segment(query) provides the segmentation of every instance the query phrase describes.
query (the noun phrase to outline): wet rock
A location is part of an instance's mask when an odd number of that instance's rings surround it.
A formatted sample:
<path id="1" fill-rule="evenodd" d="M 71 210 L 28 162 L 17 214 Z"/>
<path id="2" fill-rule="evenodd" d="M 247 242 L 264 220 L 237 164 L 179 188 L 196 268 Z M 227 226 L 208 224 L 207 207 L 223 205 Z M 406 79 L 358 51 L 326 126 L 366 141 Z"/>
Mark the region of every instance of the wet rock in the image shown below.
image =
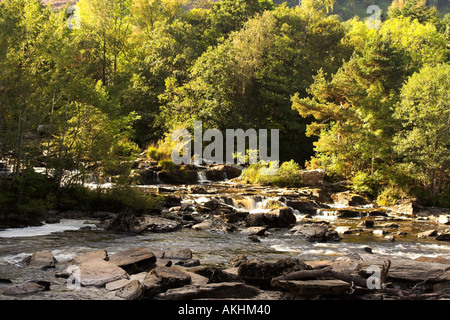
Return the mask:
<path id="1" fill-rule="evenodd" d="M 260 243 L 261 242 L 258 237 L 259 236 L 253 235 L 249 235 L 251 236 L 246 237 L 253 242 L 258 243 Z"/>
<path id="2" fill-rule="evenodd" d="M 212 228 L 213 227 L 213 223 L 210 221 L 205 221 L 203 222 L 202 222 L 193 226 L 192 225 L 192 229 L 197 230 L 207 230 Z"/>
<path id="3" fill-rule="evenodd" d="M 231 265 L 234 267 L 238 267 L 243 263 L 248 261 L 247 257 L 245 255 L 241 254 L 242 255 L 237 255 L 231 258 L 230 261 Z"/>
<path id="4" fill-rule="evenodd" d="M 332 230 L 327 226 L 323 225 L 311 224 L 302 224 L 296 226 L 290 230 L 293 234 L 291 235 L 302 238 L 310 242 L 321 242 L 336 241 L 340 241 L 341 239 L 337 232 Z"/>
<path id="5" fill-rule="evenodd" d="M 236 223 L 241 221 L 245 221 L 249 215 L 249 213 L 245 211 L 231 210 L 223 211 L 225 210 L 218 209 L 220 210 L 216 213 L 222 214 L 224 220 L 228 223 Z"/>
<path id="6" fill-rule="evenodd" d="M 130 249 L 118 252 L 110 256 L 108 261 L 118 266 L 123 269 L 129 274 L 134 274 L 150 270 L 156 262 L 156 258 L 153 253 L 147 250 L 139 248 Z"/>
<path id="7" fill-rule="evenodd" d="M 199 259 L 190 259 L 188 260 L 181 260 L 176 262 L 175 265 L 176 265 L 189 268 L 192 267 L 196 267 L 200 265 L 201 264 Z"/>
<path id="8" fill-rule="evenodd" d="M 328 208 L 328 206 L 323 205 L 316 202 L 316 201 L 304 199 L 305 200 L 286 200 L 286 206 L 293 208 L 295 210 L 297 210 L 303 214 L 309 214 L 314 215 L 316 214 L 318 209 L 324 208 Z"/>
<path id="9" fill-rule="evenodd" d="M 77 268 L 71 268 L 72 276 L 83 286 L 89 286 L 102 287 L 111 282 L 123 279 L 127 279 L 128 277 L 127 272 L 113 263 L 101 260 L 94 260 L 87 262 L 81 263 Z"/>
<path id="10" fill-rule="evenodd" d="M 346 191 L 347 192 L 341 192 L 333 194 L 331 196 L 334 202 L 334 203 L 343 205 L 348 206 L 357 206 L 366 205 L 370 203 L 368 200 L 359 195 Z"/>
<path id="11" fill-rule="evenodd" d="M 418 238 L 424 238 L 433 237 L 437 236 L 437 230 L 427 230 L 429 231 L 422 232 L 418 234 L 417 235 Z"/>
<path id="12" fill-rule="evenodd" d="M 373 254 L 372 248 L 368 247 L 364 247 L 363 250 L 368 253 Z"/>
<path id="13" fill-rule="evenodd" d="M 267 228 L 265 227 L 250 227 L 241 231 L 242 234 L 244 235 L 253 236 L 251 235 L 260 236 L 264 236 L 267 230 Z"/>
<path id="14" fill-rule="evenodd" d="M 76 257 L 72 260 L 72 263 L 78 265 L 85 262 L 94 261 L 96 260 L 101 261 L 107 261 L 108 259 L 108 255 L 106 251 L 107 250 L 96 250 L 83 254 L 82 254 Z"/>
<path id="15" fill-rule="evenodd" d="M 144 286 L 139 281 L 135 280 L 133 280 L 121 288 L 117 291 L 116 296 L 127 300 L 136 300 L 142 297 L 144 293 Z"/>
<path id="16" fill-rule="evenodd" d="M 256 226 L 281 227 L 287 227 L 291 226 L 296 223 L 296 218 L 294 214 L 292 209 L 287 207 L 283 207 L 278 209 L 271 211 L 267 213 L 256 213 L 248 215 L 246 219 L 247 224 L 251 227 Z"/>
<path id="17" fill-rule="evenodd" d="M 435 278 L 441 275 L 442 281 L 446 281 L 450 280 L 450 271 L 445 271 L 449 265 L 438 263 L 425 262 L 419 261 L 406 259 L 402 259 L 391 259 L 391 266 L 389 270 L 388 277 L 390 281 L 405 281 L 414 283 L 423 281 L 430 278 Z M 368 261 L 368 263 L 377 265 L 378 264 L 371 261 Z M 435 283 L 438 279 L 434 279 Z"/>
<path id="18" fill-rule="evenodd" d="M 230 273 L 221 269 L 217 267 L 204 267 L 191 271 L 196 274 L 200 275 L 208 279 L 208 283 L 212 283 L 229 282 L 239 281 L 239 279 L 238 275 Z"/>
<path id="19" fill-rule="evenodd" d="M 388 231 L 381 229 L 376 229 L 378 230 L 373 230 L 373 234 L 377 236 L 383 236 L 389 233 Z"/>
<path id="20" fill-rule="evenodd" d="M 163 206 L 166 208 L 181 206 L 181 204 L 182 198 L 177 196 L 171 195 L 165 195 L 164 200 Z M 172 192 L 174 191 L 172 190 L 171 190 Z"/>
<path id="21" fill-rule="evenodd" d="M 160 180 L 167 184 L 176 185 L 188 185 L 197 183 L 198 178 L 196 170 L 191 170 L 185 169 L 187 170 L 174 170 L 170 171 L 166 170 L 160 172 L 159 176 Z"/>
<path id="22" fill-rule="evenodd" d="M 191 186 L 188 188 L 188 192 L 192 194 L 207 194 L 209 193 L 205 188 L 197 186 Z"/>
<path id="23" fill-rule="evenodd" d="M 35 253 L 31 256 L 24 259 L 23 263 L 26 267 L 39 269 L 46 270 L 50 268 L 55 268 L 57 261 L 53 255 L 52 252 L 38 252 L 36 253 Z"/>
<path id="24" fill-rule="evenodd" d="M 338 234 L 350 234 L 351 232 L 351 227 L 346 226 L 342 226 L 340 227 L 336 227 L 335 230 Z"/>
<path id="25" fill-rule="evenodd" d="M 413 260 L 424 262 L 440 263 L 445 264 L 450 264 L 450 260 L 442 257 L 428 257 L 422 256 L 415 259 Z"/>
<path id="26" fill-rule="evenodd" d="M 284 274 L 296 271 L 310 269 L 310 267 L 297 259 L 287 258 L 274 262 L 250 261 L 241 263 L 239 267 L 238 272 L 239 277 L 245 281 L 246 283 L 262 285 L 269 285 L 272 278 L 280 276 Z"/>
<path id="27" fill-rule="evenodd" d="M 143 281 L 145 278 L 147 274 L 147 272 L 140 272 L 142 273 L 134 274 L 135 275 L 130 275 L 129 279 L 132 281 L 133 280 L 137 280 L 141 282 L 143 282 Z"/>
<path id="28" fill-rule="evenodd" d="M 106 291 L 114 291 L 122 288 L 131 282 L 131 280 L 129 279 L 123 279 L 115 281 L 106 284 L 105 287 Z"/>
<path id="29" fill-rule="evenodd" d="M 154 216 L 144 216 L 144 223 L 147 227 L 146 230 L 150 232 L 159 233 L 174 232 L 180 230 L 182 226 L 180 222 L 163 218 Z"/>
<path id="30" fill-rule="evenodd" d="M 418 205 L 417 204 L 416 200 L 406 199 L 398 202 L 396 205 L 387 207 L 387 209 L 388 209 L 395 213 L 410 216 L 414 216 L 418 213 L 420 209 Z"/>
<path id="31" fill-rule="evenodd" d="M 446 214 L 447 215 L 439 215 L 438 220 L 439 223 L 441 224 L 450 225 L 450 215 Z"/>
<path id="32" fill-rule="evenodd" d="M 45 221 L 46 224 L 56 224 L 60 223 L 60 220 L 58 218 L 54 218 L 50 217 L 51 218 L 47 218 Z"/>
<path id="33" fill-rule="evenodd" d="M 361 211 L 363 210 L 341 209 L 336 209 L 337 215 L 340 218 L 355 218 L 370 217 L 383 216 L 387 216 L 386 212 L 385 211 L 377 210 L 367 210 Z"/>
<path id="34" fill-rule="evenodd" d="M 326 174 L 324 170 L 319 169 L 317 170 L 303 170 L 301 173 L 301 179 L 302 185 L 307 186 L 319 186 L 323 185 Z"/>
<path id="35" fill-rule="evenodd" d="M 148 226 L 142 217 L 138 217 L 131 212 L 127 211 L 120 213 L 117 217 L 113 219 L 106 225 L 105 229 L 112 231 L 130 233 L 135 234 L 139 234 L 147 230 Z"/>
<path id="36" fill-rule="evenodd" d="M 155 298 L 166 300 L 182 300 L 205 299 L 248 299 L 254 297 L 260 293 L 260 289 L 243 283 L 234 282 L 230 283 L 222 282 L 224 283 L 212 283 L 202 286 L 186 286 L 182 288 L 168 290 L 164 293 L 158 294 Z"/>
<path id="37" fill-rule="evenodd" d="M 2 294 L 9 296 L 25 296 L 34 294 L 42 292 L 50 289 L 50 283 L 41 281 L 37 282 L 28 282 L 11 286 L 4 290 Z"/>
<path id="38" fill-rule="evenodd" d="M 192 259 L 192 252 L 190 249 L 186 248 L 184 249 L 178 249 L 166 250 L 164 253 L 163 258 L 166 259 L 186 260 L 188 260 Z"/>
<path id="39" fill-rule="evenodd" d="M 435 240 L 442 241 L 450 241 L 450 233 L 444 233 L 437 235 L 435 238 Z"/>
<path id="40" fill-rule="evenodd" d="M 300 281 L 296 280 L 288 281 L 283 280 L 279 281 L 274 281 L 273 283 L 274 287 L 280 289 L 285 290 L 293 294 L 301 296 L 330 295 L 337 295 L 344 294 L 348 292 L 351 286 L 349 283 L 343 281 L 337 280 L 316 280 Z"/>
<path id="41" fill-rule="evenodd" d="M 144 288 L 144 295 L 147 297 L 152 297 L 159 293 L 164 292 L 169 289 L 174 288 L 181 287 L 191 283 L 191 276 L 178 267 L 157 267 L 148 273 L 146 277 L 143 282 Z"/>
<path id="42" fill-rule="evenodd" d="M 242 169 L 236 167 L 231 165 L 219 165 L 215 167 L 216 170 L 221 172 L 222 173 L 222 177 L 218 176 L 219 180 L 224 180 L 225 178 L 230 180 L 231 179 L 237 178 L 241 175 L 242 171 Z"/>

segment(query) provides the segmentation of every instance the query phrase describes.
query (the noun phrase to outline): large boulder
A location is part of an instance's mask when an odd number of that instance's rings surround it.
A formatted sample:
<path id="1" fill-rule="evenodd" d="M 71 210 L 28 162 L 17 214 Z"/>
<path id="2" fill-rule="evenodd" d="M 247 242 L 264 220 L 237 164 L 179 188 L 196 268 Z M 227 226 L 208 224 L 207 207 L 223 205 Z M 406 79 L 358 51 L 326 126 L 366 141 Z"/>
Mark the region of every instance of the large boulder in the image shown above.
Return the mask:
<path id="1" fill-rule="evenodd" d="M 144 216 L 144 223 L 147 227 L 147 231 L 157 233 L 161 233 L 172 232 L 180 230 L 182 228 L 182 224 L 180 222 L 155 216 L 151 216 L 147 215 L 148 216 Z"/>
<path id="2" fill-rule="evenodd" d="M 208 279 L 208 283 L 232 282 L 238 281 L 239 277 L 236 275 L 228 272 L 224 270 L 217 268 L 219 267 L 207 266 L 209 267 L 204 267 L 196 269 L 197 270 L 192 270 L 194 273 L 202 276 Z"/>
<path id="3" fill-rule="evenodd" d="M 53 255 L 52 252 L 38 252 L 24 259 L 23 263 L 24 263 L 26 267 L 39 269 L 46 270 L 50 268 L 55 268 L 57 261 Z"/>
<path id="4" fill-rule="evenodd" d="M 319 186 L 323 185 L 326 174 L 324 170 L 319 169 L 317 170 L 305 170 L 301 172 L 301 179 L 302 185 L 309 186 Z"/>
<path id="5" fill-rule="evenodd" d="M 359 195 L 346 191 L 347 192 L 342 192 L 336 193 L 331 195 L 332 200 L 333 198 L 334 203 L 347 206 L 358 206 L 370 204 L 370 202 L 365 198 Z"/>
<path id="6" fill-rule="evenodd" d="M 400 201 L 396 204 L 392 206 L 387 207 L 387 210 L 388 209 L 395 213 L 408 216 L 414 216 L 418 213 L 420 209 L 418 205 L 416 200 L 412 199 L 405 199 Z"/>
<path id="7" fill-rule="evenodd" d="M 144 286 L 137 280 L 133 280 L 121 288 L 116 292 L 116 296 L 122 298 L 126 300 L 136 300 L 142 297 L 144 293 Z"/>
<path id="8" fill-rule="evenodd" d="M 296 281 L 293 280 L 289 281 L 280 280 L 282 281 L 273 281 L 274 287 L 280 289 L 287 291 L 295 295 L 304 296 L 329 295 L 339 295 L 344 294 L 348 292 L 352 284 L 339 280 L 318 280 Z"/>
<path id="9" fill-rule="evenodd" d="M 104 287 L 108 283 L 119 280 L 128 278 L 128 274 L 123 269 L 119 267 L 115 264 L 107 261 L 99 260 L 93 260 L 91 261 L 82 263 L 76 267 L 70 269 L 75 280 L 83 286 L 87 286 Z"/>
<path id="10" fill-rule="evenodd" d="M 168 171 L 170 170 L 161 171 L 159 174 L 159 180 L 167 184 L 178 185 L 182 185 L 193 184 L 197 183 L 198 178 L 197 171 L 195 170 L 190 170 L 187 169 L 183 170 L 174 170 Z"/>
<path id="11" fill-rule="evenodd" d="M 115 264 L 125 270 L 129 274 L 134 274 L 150 270 L 155 263 L 156 262 L 156 258 L 153 253 L 147 250 L 139 248 L 130 249 L 118 252 L 110 256 L 108 262 Z"/>
<path id="12" fill-rule="evenodd" d="M 257 213 L 249 214 L 245 220 L 250 227 L 257 226 L 280 227 L 288 227 L 294 225 L 296 222 L 296 218 L 294 214 L 292 209 L 287 207 L 283 207 L 278 209 L 273 210 L 267 213 Z"/>
<path id="13" fill-rule="evenodd" d="M 299 237 L 311 242 L 321 242 L 336 241 L 340 241 L 341 239 L 339 235 L 336 231 L 329 229 L 326 225 L 308 224 L 300 224 L 291 229 L 290 231 L 293 232 L 293 236 Z"/>
<path id="14" fill-rule="evenodd" d="M 35 282 L 33 281 L 29 281 L 31 282 L 26 282 L 21 284 L 13 285 L 9 287 L 3 291 L 3 295 L 12 296 L 25 296 L 39 293 L 50 289 L 50 283 L 43 281 L 39 281 Z"/>
<path id="15" fill-rule="evenodd" d="M 320 204 L 313 200 L 303 199 L 297 199 L 295 200 L 287 200 L 286 203 L 287 206 L 299 211 L 300 212 L 304 214 L 309 214 L 314 215 L 316 214 L 318 209 L 324 208 L 328 208 L 329 207 L 322 204 Z"/>
<path id="16" fill-rule="evenodd" d="M 311 269 L 311 267 L 297 259 L 287 258 L 274 262 L 265 262 L 257 260 L 244 261 L 239 265 L 238 272 L 238 276 L 247 283 L 260 285 L 264 286 L 270 285 L 270 281 L 274 278 L 282 275 L 296 271 L 302 270 L 306 270 Z"/>
<path id="17" fill-rule="evenodd" d="M 134 234 L 139 234 L 147 231 L 156 233 L 171 232 L 179 230 L 182 226 L 180 222 L 159 217 L 155 216 L 146 215 L 142 216 L 137 216 L 130 212 L 121 212 L 117 217 L 110 221 L 106 229 L 113 231 L 129 233 Z"/>
<path id="18" fill-rule="evenodd" d="M 221 283 L 212 283 L 201 286 L 195 286 L 191 285 L 180 288 L 167 290 L 167 292 L 158 294 L 155 298 L 166 300 L 182 300 L 205 299 L 249 299 L 259 294 L 261 291 L 257 288 L 243 283 L 235 282 L 227 283 L 229 282 L 223 282 Z"/>
<path id="19" fill-rule="evenodd" d="M 186 248 L 182 249 L 174 249 L 166 250 L 164 253 L 163 258 L 165 259 L 184 260 L 188 260 L 192 259 L 192 252 L 190 249 Z"/>
<path id="20" fill-rule="evenodd" d="M 181 287 L 188 284 L 192 282 L 191 276 L 180 268 L 178 267 L 164 267 L 160 266 L 162 267 L 157 267 L 148 273 L 143 282 L 144 288 L 145 293 L 143 294 L 147 297 L 152 297 L 159 293 L 164 292 L 169 289 L 174 288 Z"/>
<path id="21" fill-rule="evenodd" d="M 107 261 L 108 259 L 108 255 L 106 251 L 107 250 L 95 250 L 76 256 L 72 261 L 72 263 L 78 265 L 82 263 L 98 260 L 96 261 Z"/>

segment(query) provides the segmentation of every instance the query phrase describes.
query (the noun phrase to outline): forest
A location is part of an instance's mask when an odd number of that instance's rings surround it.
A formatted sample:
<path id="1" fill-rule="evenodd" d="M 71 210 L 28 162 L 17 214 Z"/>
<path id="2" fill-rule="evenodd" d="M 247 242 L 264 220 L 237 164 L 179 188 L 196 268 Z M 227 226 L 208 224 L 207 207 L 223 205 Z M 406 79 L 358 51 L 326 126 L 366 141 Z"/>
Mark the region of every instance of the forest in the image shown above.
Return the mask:
<path id="1" fill-rule="evenodd" d="M 154 200 L 142 200 L 128 188 L 130 172 L 137 157 L 143 153 L 156 160 L 170 162 L 171 133 L 178 128 L 193 130 L 194 121 L 202 121 L 204 129 L 280 129 L 280 162 L 291 164 L 286 177 L 299 168 L 325 169 L 329 182 L 349 180 L 354 190 L 386 204 L 408 197 L 418 198 L 423 205 L 450 206 L 450 14 L 448 0 L 408 0 L 380 1 L 380 26 L 370 24 L 369 1 L 344 0 L 303 0 L 300 6 L 297 1 L 247 0 L 202 1 L 170 0 L 79 0 L 76 7 L 67 5 L 57 10 L 36 0 L 2 0 L 0 6 L 0 169 L 10 170 L 9 177 L 0 179 L 0 206 L 6 210 L 35 213 L 65 204 L 95 203 L 96 207 L 127 204 L 151 206 Z M 113 176 L 122 189 L 103 194 L 101 201 L 82 188 L 83 182 L 93 176 L 103 180 Z M 78 173 L 67 180 L 67 171 Z"/>

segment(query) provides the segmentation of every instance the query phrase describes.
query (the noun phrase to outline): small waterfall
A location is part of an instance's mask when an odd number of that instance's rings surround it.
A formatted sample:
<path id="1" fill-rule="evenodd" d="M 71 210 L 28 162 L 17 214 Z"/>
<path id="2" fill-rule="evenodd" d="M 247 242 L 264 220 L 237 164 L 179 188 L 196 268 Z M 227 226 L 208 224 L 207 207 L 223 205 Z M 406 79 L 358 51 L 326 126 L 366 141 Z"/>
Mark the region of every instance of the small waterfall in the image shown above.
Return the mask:
<path id="1" fill-rule="evenodd" d="M 339 214 L 340 213 L 336 210 L 335 210 L 317 209 L 316 216 L 321 217 L 327 219 L 334 219 L 338 218 Z"/>
<path id="2" fill-rule="evenodd" d="M 153 178 L 152 176 L 153 182 L 157 183 L 160 183 L 160 172 L 154 171 L 153 172 Z"/>
<path id="3" fill-rule="evenodd" d="M 204 171 L 202 172 L 197 172 L 197 180 L 199 184 L 202 184 L 208 182 L 206 175 L 206 172 Z"/>
<path id="4" fill-rule="evenodd" d="M 268 200 L 260 197 L 251 197 L 253 198 L 245 197 L 247 198 L 238 199 L 232 198 L 232 206 L 238 209 L 243 209 L 251 213 L 258 213 L 269 212 L 271 208 L 266 208 L 267 206 Z"/>
<path id="5" fill-rule="evenodd" d="M 223 179 L 224 181 L 228 181 L 227 173 L 225 172 L 223 172 Z"/>

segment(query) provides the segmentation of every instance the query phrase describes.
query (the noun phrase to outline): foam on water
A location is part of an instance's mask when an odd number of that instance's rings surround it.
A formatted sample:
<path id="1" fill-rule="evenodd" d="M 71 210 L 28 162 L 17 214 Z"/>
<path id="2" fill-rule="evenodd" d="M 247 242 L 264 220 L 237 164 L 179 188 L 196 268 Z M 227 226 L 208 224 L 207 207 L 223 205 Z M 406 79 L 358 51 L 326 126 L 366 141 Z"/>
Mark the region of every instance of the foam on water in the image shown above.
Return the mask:
<path id="1" fill-rule="evenodd" d="M 31 237 L 47 235 L 59 232 L 62 232 L 72 230 L 78 230 L 81 228 L 89 225 L 84 224 L 84 221 L 80 220 L 61 220 L 61 223 L 55 224 L 45 224 L 41 226 L 30 227 L 18 229 L 14 228 L 6 229 L 0 232 L 0 238 L 14 238 Z"/>

